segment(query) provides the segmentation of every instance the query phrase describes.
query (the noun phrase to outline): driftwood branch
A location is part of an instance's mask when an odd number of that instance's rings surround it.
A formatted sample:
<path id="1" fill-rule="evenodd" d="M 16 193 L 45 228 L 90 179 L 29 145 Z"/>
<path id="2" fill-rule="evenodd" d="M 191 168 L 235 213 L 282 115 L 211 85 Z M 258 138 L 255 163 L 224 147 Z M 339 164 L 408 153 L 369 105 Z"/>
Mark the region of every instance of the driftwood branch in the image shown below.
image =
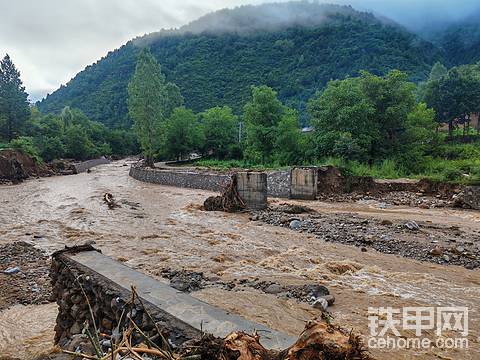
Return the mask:
<path id="1" fill-rule="evenodd" d="M 205 200 L 204 205 L 205 210 L 210 211 L 217 211 L 234 212 L 244 210 L 246 206 L 243 200 L 240 196 L 237 189 L 237 175 L 232 175 L 230 182 L 225 186 L 220 196 L 216 196 L 210 197 Z"/>

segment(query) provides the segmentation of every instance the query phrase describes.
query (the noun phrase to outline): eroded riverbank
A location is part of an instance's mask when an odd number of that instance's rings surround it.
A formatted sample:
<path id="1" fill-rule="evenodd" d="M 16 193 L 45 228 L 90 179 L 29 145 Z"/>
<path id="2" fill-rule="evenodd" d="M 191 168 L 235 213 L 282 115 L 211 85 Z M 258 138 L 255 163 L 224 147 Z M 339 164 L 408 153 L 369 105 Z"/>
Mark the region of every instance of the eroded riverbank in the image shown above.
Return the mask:
<path id="1" fill-rule="evenodd" d="M 323 240 L 314 234 L 295 232 L 289 229 L 250 220 L 248 214 L 207 213 L 199 209 L 204 199 L 213 193 L 200 190 L 189 190 L 142 183 L 128 177 L 128 166 L 123 162 L 117 162 L 80 175 L 32 180 L 19 185 L 0 187 L 0 243 L 4 244 L 16 241 L 26 241 L 50 253 L 65 246 L 94 241 L 103 253 L 155 277 L 162 278 L 164 268 L 198 271 L 220 282 L 252 281 L 256 279 L 278 283 L 284 286 L 317 283 L 327 286 L 337 300 L 331 309 L 334 318 L 368 336 L 368 306 L 468 306 L 470 310 L 470 352 L 463 352 L 438 349 L 400 352 L 372 352 L 380 358 L 402 359 L 414 357 L 430 359 L 440 358 L 473 359 L 480 357 L 478 299 L 480 295 L 480 271 L 457 266 L 427 263 L 375 251 L 362 252 L 361 248 Z M 320 313 L 306 303 L 264 292 L 249 286 L 237 286 L 231 289 L 213 285 L 191 293 L 195 297 L 281 331 L 297 336 L 306 321 Z M 402 207 L 380 208 L 371 203 L 309 203 L 318 213 L 348 217 L 352 214 L 377 220 L 428 222 L 441 228 L 455 226 L 462 230 L 461 238 L 476 242 L 480 229 L 480 216 L 478 212 L 448 209 L 425 209 Z M 34 307 L 15 307 L 3 311 L 0 316 L 0 354 L 14 358 L 20 351 L 23 359 L 49 347 L 53 329 L 56 307 L 51 304 Z M 103 192 L 111 192 L 121 206 L 111 211 L 102 201 Z M 31 314 L 42 313 L 42 327 L 29 325 L 35 322 Z M 19 328 L 13 326 L 7 311 L 15 311 L 16 323 L 25 325 Z M 272 200 L 277 204 L 284 201 Z M 14 338 L 19 341 L 4 340 Z"/>

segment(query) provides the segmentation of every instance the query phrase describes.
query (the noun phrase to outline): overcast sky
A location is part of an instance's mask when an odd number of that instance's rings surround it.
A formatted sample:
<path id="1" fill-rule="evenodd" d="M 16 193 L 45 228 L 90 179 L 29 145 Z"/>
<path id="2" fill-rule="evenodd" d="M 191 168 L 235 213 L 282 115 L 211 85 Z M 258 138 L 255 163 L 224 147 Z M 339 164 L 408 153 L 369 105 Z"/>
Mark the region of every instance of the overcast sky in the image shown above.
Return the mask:
<path id="1" fill-rule="evenodd" d="M 213 10 L 245 4 L 255 4 L 274 1 L 250 0 L 0 0 L 0 56 L 9 53 L 17 67 L 21 72 L 24 83 L 33 100 L 39 99 L 64 84 L 85 67 L 134 37 L 165 28 L 179 27 Z M 477 0 L 331 0 L 324 2 L 335 3 L 349 3 L 358 8 L 374 9 L 401 22 L 407 19 L 410 25 L 417 25 L 427 18 L 433 18 L 429 9 L 433 8 L 437 16 L 461 16 L 470 11 L 479 1 Z"/>

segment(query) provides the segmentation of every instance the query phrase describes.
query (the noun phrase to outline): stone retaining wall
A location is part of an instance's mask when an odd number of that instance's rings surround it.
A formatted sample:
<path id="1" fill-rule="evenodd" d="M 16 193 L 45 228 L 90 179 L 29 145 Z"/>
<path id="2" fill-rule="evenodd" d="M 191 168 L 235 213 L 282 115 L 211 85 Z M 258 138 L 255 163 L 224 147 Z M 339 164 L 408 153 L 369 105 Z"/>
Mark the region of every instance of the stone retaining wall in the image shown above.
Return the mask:
<path id="1" fill-rule="evenodd" d="M 52 281 L 52 300 L 56 301 L 59 307 L 55 331 L 55 343 L 66 349 L 73 351 L 80 346 L 88 346 L 89 340 L 82 332 L 88 320 L 88 329 L 93 334 L 95 326 L 101 334 L 114 335 L 129 325 L 129 317 L 148 336 L 154 339 L 157 327 L 168 341 L 176 346 L 180 346 L 189 340 L 200 338 L 204 333 L 222 338 L 235 331 L 245 331 L 252 334 L 256 329 L 266 334 L 262 339 L 262 344 L 268 348 L 281 350 L 293 344 L 294 339 L 260 324 L 249 321 L 196 299 L 148 276 L 132 269 L 103 255 L 90 246 L 80 246 L 53 254 L 50 274 Z M 135 304 L 131 305 L 132 294 L 130 286 L 135 286 L 138 297 Z"/>
<path id="2" fill-rule="evenodd" d="M 280 198 L 290 198 L 290 169 L 286 170 L 278 171 L 271 171 L 267 172 L 267 182 L 268 196 Z"/>
<path id="3" fill-rule="evenodd" d="M 212 173 L 189 170 L 153 169 L 149 168 L 132 166 L 130 170 L 130 176 L 137 180 L 145 182 L 153 183 L 170 186 L 185 188 L 200 189 L 217 192 L 221 191 L 230 179 L 230 175 L 226 174 Z"/>
<path id="4" fill-rule="evenodd" d="M 55 343 L 64 348 L 74 348 L 82 333 L 85 321 L 87 320 L 92 328 L 92 319 L 89 306 L 86 300 L 87 297 L 98 329 L 101 333 L 111 334 L 118 324 L 123 313 L 133 311 L 132 317 L 136 324 L 148 334 L 153 329 L 153 325 L 146 315 L 144 309 L 138 305 L 133 307 L 127 305 L 131 298 L 131 293 L 108 279 L 101 276 L 90 269 L 62 254 L 58 254 L 53 257 L 50 275 L 52 279 L 53 290 L 51 299 L 56 301 L 59 307 L 59 311 L 55 328 Z M 165 330 L 174 330 L 170 338 L 179 344 L 190 338 L 198 336 L 199 332 L 184 326 L 180 322 L 176 323 L 173 319 L 160 311 L 150 304 L 146 304 L 148 310 L 157 321 L 162 323 Z"/>
<path id="5" fill-rule="evenodd" d="M 226 173 L 201 171 L 202 170 L 182 169 L 154 169 L 136 166 L 132 166 L 130 170 L 130 176 L 140 181 L 184 188 L 200 189 L 217 192 L 220 192 L 223 188 L 230 180 L 230 174 Z M 267 172 L 267 180 L 268 196 L 277 197 L 288 198 L 290 194 L 290 170 L 286 171 Z"/>

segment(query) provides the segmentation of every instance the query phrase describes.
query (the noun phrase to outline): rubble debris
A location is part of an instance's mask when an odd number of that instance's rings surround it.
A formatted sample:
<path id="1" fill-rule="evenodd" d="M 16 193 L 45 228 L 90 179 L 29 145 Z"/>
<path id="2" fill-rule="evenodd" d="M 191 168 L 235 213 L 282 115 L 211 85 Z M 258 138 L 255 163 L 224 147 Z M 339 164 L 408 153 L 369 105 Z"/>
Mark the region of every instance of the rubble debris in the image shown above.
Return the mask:
<path id="1" fill-rule="evenodd" d="M 328 307 L 328 301 L 323 298 L 318 298 L 320 299 L 316 299 L 312 306 L 317 309 L 324 311 L 327 311 Z"/>
<path id="2" fill-rule="evenodd" d="M 282 203 L 273 207 L 278 211 L 281 211 L 288 214 L 311 214 L 316 213 L 316 211 L 306 206 L 295 204 Z"/>
<path id="3" fill-rule="evenodd" d="M 149 326 L 152 330 L 157 332 L 156 336 L 148 336 L 142 328 L 143 324 L 138 324 L 130 318 L 127 310 L 127 315 L 119 320 L 125 323 L 124 327 L 118 326 L 115 331 L 120 331 L 109 336 L 98 331 L 95 333 L 85 330 L 86 335 L 81 334 L 73 336 L 63 353 L 96 360 L 115 358 L 119 355 L 123 358 L 141 359 L 199 359 L 222 360 L 287 360 L 328 359 L 363 360 L 372 359 L 360 337 L 351 331 L 332 324 L 332 318 L 327 314 L 308 322 L 296 343 L 282 351 L 265 349 L 260 343 L 261 335 L 242 332 L 234 332 L 221 339 L 205 333 L 200 339 L 190 340 L 175 348 L 167 341 L 159 325 Z M 139 308 L 148 318 L 153 319 L 132 286 L 132 300 L 125 305 L 125 309 Z M 322 299 L 320 303 L 327 304 L 326 300 Z"/>
<path id="4" fill-rule="evenodd" d="M 25 242 L 16 242 L 0 246 L 0 295 L 0 311 L 16 304 L 42 304 L 48 302 L 51 292 L 50 282 L 48 277 L 49 271 L 49 258 L 44 252 Z"/>
<path id="5" fill-rule="evenodd" d="M 236 289 L 251 288 L 286 299 L 293 299 L 299 302 L 303 302 L 311 305 L 317 298 L 325 298 L 331 307 L 335 300 L 334 296 L 330 294 L 328 288 L 320 284 L 284 285 L 269 281 L 260 281 L 257 279 L 239 279 L 232 281 L 223 281 L 217 277 L 207 278 L 202 272 L 190 271 L 184 269 L 178 270 L 168 268 L 164 268 L 155 273 L 155 274 L 169 280 L 171 286 L 180 291 L 189 293 L 213 286 L 218 287 L 222 287 L 226 290 L 231 291 Z"/>
<path id="6" fill-rule="evenodd" d="M 230 181 L 224 188 L 220 196 L 213 196 L 206 199 L 204 203 L 204 209 L 207 211 L 217 211 L 234 212 L 243 210 L 247 207 L 244 202 L 240 196 L 237 189 L 237 177 L 233 174 Z"/>
<path id="7" fill-rule="evenodd" d="M 185 292 L 189 292 L 196 291 L 201 289 L 205 286 L 206 280 L 203 273 L 201 272 L 188 271 L 183 269 L 181 270 L 173 270 L 169 268 L 164 268 L 166 269 L 162 269 L 159 275 L 166 278 L 170 281 L 170 286 L 180 291 Z"/>
<path id="8" fill-rule="evenodd" d="M 480 268 L 480 246 L 475 245 L 480 243 L 480 235 L 473 233 L 469 234 L 469 241 L 460 241 L 464 232 L 456 227 L 441 226 L 424 223 L 409 222 L 409 227 L 404 223 L 394 223 L 391 219 L 387 221 L 373 218 L 364 218 L 360 216 L 348 214 L 324 214 L 317 213 L 299 215 L 295 218 L 300 221 L 300 227 L 294 231 L 313 235 L 325 241 L 357 246 L 364 252 L 371 248 L 386 254 L 394 254 L 409 258 L 440 264 L 459 265 L 471 269 Z M 252 212 L 250 218 L 267 224 L 289 228 L 293 219 L 291 215 L 274 208 L 270 208 L 266 210 Z M 445 248 L 441 254 L 437 247 Z M 421 231 L 410 230 L 418 227 Z"/>
<path id="9" fill-rule="evenodd" d="M 419 225 L 414 221 L 412 220 L 407 222 L 406 221 L 405 226 L 406 228 L 412 231 L 419 231 L 420 229 Z"/>
<path id="10" fill-rule="evenodd" d="M 10 267 L 3 271 L 4 274 L 11 275 L 15 274 L 19 272 L 20 272 L 20 268 L 18 267 Z"/>

